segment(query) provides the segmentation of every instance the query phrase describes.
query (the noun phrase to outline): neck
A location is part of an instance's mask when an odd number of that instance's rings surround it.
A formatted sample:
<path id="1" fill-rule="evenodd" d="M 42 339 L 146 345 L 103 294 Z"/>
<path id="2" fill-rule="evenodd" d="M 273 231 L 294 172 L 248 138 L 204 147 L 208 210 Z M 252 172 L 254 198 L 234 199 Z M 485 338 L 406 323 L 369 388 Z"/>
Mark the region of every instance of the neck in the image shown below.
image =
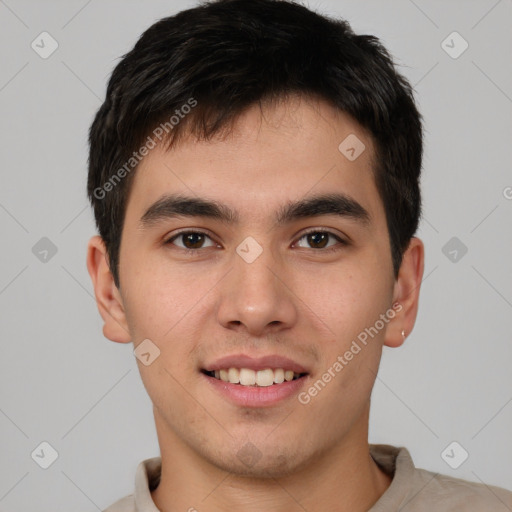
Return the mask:
<path id="1" fill-rule="evenodd" d="M 269 512 L 311 512 L 328 510 L 362 512 L 369 510 L 390 485 L 392 479 L 380 469 L 370 456 L 367 438 L 368 411 L 362 419 L 367 428 L 356 429 L 325 453 L 320 454 L 301 469 L 282 477 L 255 478 L 227 472 L 211 464 L 168 430 L 162 435 L 165 428 L 155 415 L 161 451 L 162 469 L 160 484 L 152 494 L 152 498 L 160 512 L 190 511 L 213 512 L 242 509 L 246 512 L 258 512 L 263 509 Z"/>

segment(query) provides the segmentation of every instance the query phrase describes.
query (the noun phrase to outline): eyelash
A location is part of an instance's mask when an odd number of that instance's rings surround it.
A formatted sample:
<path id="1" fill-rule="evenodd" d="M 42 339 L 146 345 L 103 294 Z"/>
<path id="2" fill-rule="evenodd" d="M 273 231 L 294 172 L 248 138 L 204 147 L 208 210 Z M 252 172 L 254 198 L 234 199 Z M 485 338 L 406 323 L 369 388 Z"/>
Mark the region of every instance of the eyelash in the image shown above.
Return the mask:
<path id="1" fill-rule="evenodd" d="M 320 251 L 324 253 L 331 253 L 340 250 L 340 246 L 346 246 L 350 244 L 333 232 L 325 229 L 313 228 L 301 234 L 301 235 L 297 240 L 297 242 L 310 234 L 328 234 L 337 240 L 338 244 L 325 248 L 316 249 L 312 248 L 310 249 L 314 251 Z M 183 230 L 176 233 L 165 241 L 163 245 L 171 245 L 173 241 L 183 235 L 192 234 L 203 234 L 215 242 L 209 233 L 199 230 Z M 192 249 L 177 247 L 185 254 L 191 256 L 196 256 L 200 250 L 205 248 Z"/>

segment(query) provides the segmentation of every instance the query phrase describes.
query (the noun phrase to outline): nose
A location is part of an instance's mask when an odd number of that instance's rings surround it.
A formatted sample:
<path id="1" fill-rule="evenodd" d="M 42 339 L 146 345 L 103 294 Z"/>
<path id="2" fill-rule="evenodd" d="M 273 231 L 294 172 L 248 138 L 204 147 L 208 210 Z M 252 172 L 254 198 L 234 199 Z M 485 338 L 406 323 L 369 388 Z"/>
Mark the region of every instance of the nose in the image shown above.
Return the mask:
<path id="1" fill-rule="evenodd" d="M 290 272 L 273 257 L 270 250 L 264 249 L 257 259 L 249 263 L 235 252 L 233 268 L 222 281 L 222 286 L 220 292 L 220 301 L 217 312 L 219 323 L 225 328 L 238 331 L 253 336 L 261 336 L 267 333 L 274 333 L 290 327 L 297 321 L 298 313 L 296 299 L 290 286 Z"/>

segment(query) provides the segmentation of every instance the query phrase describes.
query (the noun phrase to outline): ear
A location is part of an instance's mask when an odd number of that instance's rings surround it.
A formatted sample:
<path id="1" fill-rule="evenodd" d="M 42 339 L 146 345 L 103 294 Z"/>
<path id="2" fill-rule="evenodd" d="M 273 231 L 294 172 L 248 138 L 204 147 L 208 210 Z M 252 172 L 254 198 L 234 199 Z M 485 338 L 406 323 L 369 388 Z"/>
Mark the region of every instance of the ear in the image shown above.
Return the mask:
<path id="1" fill-rule="evenodd" d="M 397 278 L 395 282 L 393 297 L 393 304 L 398 306 L 393 308 L 396 313 L 395 317 L 391 320 L 386 331 L 384 345 L 391 347 L 397 347 L 403 344 L 406 338 L 411 332 L 415 323 L 418 309 L 419 295 L 424 269 L 424 247 L 423 242 L 418 238 L 412 237 L 408 247 L 404 254 Z M 401 335 L 403 330 L 406 335 Z"/>
<path id="2" fill-rule="evenodd" d="M 103 332 L 104 336 L 112 341 L 123 343 L 128 343 L 132 341 L 130 336 L 121 295 L 114 281 L 108 262 L 108 257 L 103 239 L 99 236 L 93 236 L 89 242 L 87 252 L 87 266 L 94 288 L 96 300 L 99 312 L 104 321 Z"/>

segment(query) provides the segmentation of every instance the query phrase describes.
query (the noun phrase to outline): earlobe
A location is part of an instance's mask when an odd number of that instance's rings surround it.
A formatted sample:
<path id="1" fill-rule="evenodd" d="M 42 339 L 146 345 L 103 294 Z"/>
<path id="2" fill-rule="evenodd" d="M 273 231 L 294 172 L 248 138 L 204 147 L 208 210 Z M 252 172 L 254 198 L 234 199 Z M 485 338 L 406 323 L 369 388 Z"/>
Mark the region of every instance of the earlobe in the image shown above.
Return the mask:
<path id="1" fill-rule="evenodd" d="M 415 323 L 418 309 L 420 288 L 424 270 L 424 246 L 422 241 L 416 237 L 411 238 L 408 248 L 404 254 L 394 289 L 393 304 L 399 303 L 401 307 L 396 309 L 397 313 L 388 326 L 385 338 L 384 345 L 391 347 L 397 347 L 402 345 L 407 337 L 411 332 Z"/>
<path id="2" fill-rule="evenodd" d="M 87 252 L 87 268 L 93 284 L 98 309 L 104 322 L 103 331 L 104 336 L 113 341 L 121 343 L 129 343 L 131 339 L 127 325 L 124 307 L 120 293 L 116 286 L 108 264 L 108 258 L 104 242 L 100 236 L 93 236 L 89 242 Z"/>

